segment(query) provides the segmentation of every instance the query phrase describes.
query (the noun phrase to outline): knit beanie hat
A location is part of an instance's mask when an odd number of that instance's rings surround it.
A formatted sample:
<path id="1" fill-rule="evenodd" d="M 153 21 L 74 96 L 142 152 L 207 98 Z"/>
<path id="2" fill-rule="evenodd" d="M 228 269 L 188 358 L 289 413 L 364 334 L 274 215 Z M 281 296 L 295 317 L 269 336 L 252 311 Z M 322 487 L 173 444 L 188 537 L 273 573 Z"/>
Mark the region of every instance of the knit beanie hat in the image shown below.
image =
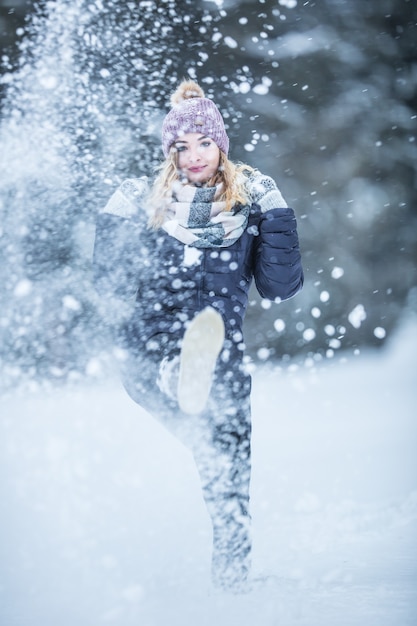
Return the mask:
<path id="1" fill-rule="evenodd" d="M 171 109 L 165 118 L 162 127 L 162 146 L 165 157 L 167 157 L 171 146 L 182 135 L 188 133 L 200 133 L 212 139 L 226 156 L 229 148 L 229 140 L 225 128 L 223 119 L 218 109 L 212 100 L 204 97 L 204 92 L 198 84 L 191 80 L 182 82 L 171 97 Z"/>

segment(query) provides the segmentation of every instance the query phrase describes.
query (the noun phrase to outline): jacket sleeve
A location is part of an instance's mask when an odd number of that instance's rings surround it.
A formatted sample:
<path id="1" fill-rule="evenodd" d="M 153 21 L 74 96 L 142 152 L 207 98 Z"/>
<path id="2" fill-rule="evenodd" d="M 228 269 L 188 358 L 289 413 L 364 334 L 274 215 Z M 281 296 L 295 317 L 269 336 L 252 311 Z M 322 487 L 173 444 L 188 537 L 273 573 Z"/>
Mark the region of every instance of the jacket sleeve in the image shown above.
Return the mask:
<path id="1" fill-rule="evenodd" d="M 108 214 L 102 213 L 97 218 L 93 258 L 93 283 L 98 294 L 106 298 L 132 299 L 135 295 L 137 290 L 137 266 L 139 262 L 138 248 L 140 235 L 138 225 L 127 219 Z"/>
<path id="2" fill-rule="evenodd" d="M 287 207 L 269 209 L 260 215 L 259 232 L 256 242 L 254 264 L 254 278 L 256 287 L 261 297 L 272 300 L 285 300 L 290 298 L 300 291 L 304 281 L 295 215 L 292 209 Z"/>
<path id="3" fill-rule="evenodd" d="M 140 179 L 125 180 L 111 197 L 103 211 L 99 213 L 96 223 L 96 231 L 93 256 L 93 280 L 96 291 L 105 298 L 117 298 L 121 300 L 130 300 L 136 295 L 139 268 L 142 261 L 143 252 L 140 245 L 141 233 L 145 226 L 143 212 L 139 208 L 143 194 L 143 186 Z"/>
<path id="4" fill-rule="evenodd" d="M 253 273 L 256 287 L 261 297 L 272 300 L 285 300 L 295 295 L 302 287 L 304 280 L 300 254 L 296 220 L 293 210 L 289 207 L 273 179 L 256 170 L 248 175 L 247 186 L 254 210 L 254 214 L 258 216 L 257 235 L 255 239 L 255 249 L 253 265 Z"/>

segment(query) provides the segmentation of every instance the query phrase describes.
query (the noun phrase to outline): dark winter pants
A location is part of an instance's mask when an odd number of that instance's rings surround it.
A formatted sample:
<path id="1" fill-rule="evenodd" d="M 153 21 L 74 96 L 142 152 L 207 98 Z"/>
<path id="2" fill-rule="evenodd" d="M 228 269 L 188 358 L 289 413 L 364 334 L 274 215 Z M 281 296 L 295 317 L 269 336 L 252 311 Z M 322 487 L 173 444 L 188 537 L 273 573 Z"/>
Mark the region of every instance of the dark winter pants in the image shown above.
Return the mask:
<path id="1" fill-rule="evenodd" d="M 250 404 L 251 378 L 242 369 L 242 352 L 226 339 L 226 348 L 219 357 L 212 388 L 206 410 L 200 415 L 192 416 L 181 413 L 176 402 L 161 392 L 156 384 L 161 361 L 166 355 L 170 358 L 179 353 L 182 334 L 160 333 L 144 340 L 130 332 L 128 337 L 124 336 L 119 343 L 124 348 L 126 355 L 122 370 L 123 381 L 126 389 L 133 400 L 148 411 L 191 450 L 200 476 L 203 494 L 213 524 L 213 564 L 212 571 L 214 583 L 222 587 L 234 587 L 245 580 L 249 567 L 251 543 L 250 538 L 249 489 L 250 483 L 250 439 L 251 435 Z"/>

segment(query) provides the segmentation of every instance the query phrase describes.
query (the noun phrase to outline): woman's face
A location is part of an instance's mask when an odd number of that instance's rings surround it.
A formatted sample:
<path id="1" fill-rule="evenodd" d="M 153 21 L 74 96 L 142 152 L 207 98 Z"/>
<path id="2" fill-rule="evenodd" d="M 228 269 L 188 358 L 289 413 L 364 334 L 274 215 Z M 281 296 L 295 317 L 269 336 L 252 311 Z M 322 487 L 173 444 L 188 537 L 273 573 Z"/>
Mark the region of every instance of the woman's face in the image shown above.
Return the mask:
<path id="1" fill-rule="evenodd" d="M 202 134 L 198 133 L 187 133 L 178 138 L 175 142 L 174 145 L 178 153 L 178 166 L 190 183 L 205 183 L 217 172 L 220 161 L 220 151 L 217 145 L 213 140 Z"/>

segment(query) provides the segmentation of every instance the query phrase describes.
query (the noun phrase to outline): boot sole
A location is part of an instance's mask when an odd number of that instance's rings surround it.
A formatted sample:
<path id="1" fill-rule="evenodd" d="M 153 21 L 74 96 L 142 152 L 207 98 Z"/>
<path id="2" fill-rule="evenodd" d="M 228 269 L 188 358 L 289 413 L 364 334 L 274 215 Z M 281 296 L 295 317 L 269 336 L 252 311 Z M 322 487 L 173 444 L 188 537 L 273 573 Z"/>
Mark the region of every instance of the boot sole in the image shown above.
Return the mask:
<path id="1" fill-rule="evenodd" d="M 220 314 L 211 307 L 207 307 L 194 318 L 185 332 L 181 351 L 178 390 L 178 401 L 180 409 L 187 414 L 198 414 L 204 410 L 210 393 L 212 378 L 216 363 L 224 342 L 225 332 L 223 320 Z"/>

